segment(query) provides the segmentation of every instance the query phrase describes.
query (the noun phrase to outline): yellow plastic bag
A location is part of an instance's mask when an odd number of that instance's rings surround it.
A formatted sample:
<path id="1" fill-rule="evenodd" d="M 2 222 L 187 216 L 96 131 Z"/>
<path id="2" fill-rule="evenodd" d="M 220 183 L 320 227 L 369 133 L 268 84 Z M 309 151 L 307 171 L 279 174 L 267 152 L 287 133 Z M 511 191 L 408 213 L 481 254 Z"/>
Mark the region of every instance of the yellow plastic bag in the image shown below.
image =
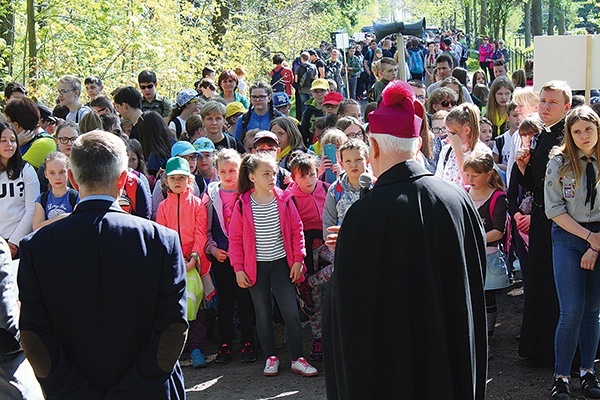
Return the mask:
<path id="1" fill-rule="evenodd" d="M 193 268 L 186 272 L 186 286 L 187 308 L 187 320 L 191 321 L 195 320 L 199 309 L 202 302 L 204 293 L 203 284 L 199 274 L 196 268 Z"/>

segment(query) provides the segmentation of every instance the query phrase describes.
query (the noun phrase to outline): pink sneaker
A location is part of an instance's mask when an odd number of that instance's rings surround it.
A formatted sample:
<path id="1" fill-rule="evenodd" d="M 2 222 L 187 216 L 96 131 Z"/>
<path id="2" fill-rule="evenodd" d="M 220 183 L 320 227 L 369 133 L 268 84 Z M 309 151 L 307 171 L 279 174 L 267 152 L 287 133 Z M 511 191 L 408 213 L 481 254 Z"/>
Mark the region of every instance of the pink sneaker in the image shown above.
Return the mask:
<path id="1" fill-rule="evenodd" d="M 278 372 L 279 366 L 279 360 L 277 356 L 271 356 L 266 360 L 265 367 L 263 371 L 263 375 L 266 376 L 277 376 L 279 371 Z"/>
<path id="2" fill-rule="evenodd" d="M 291 362 L 291 370 L 295 373 L 307 377 L 311 377 L 316 376 L 319 374 L 316 368 L 309 364 L 304 357 L 301 357 L 296 360 Z"/>

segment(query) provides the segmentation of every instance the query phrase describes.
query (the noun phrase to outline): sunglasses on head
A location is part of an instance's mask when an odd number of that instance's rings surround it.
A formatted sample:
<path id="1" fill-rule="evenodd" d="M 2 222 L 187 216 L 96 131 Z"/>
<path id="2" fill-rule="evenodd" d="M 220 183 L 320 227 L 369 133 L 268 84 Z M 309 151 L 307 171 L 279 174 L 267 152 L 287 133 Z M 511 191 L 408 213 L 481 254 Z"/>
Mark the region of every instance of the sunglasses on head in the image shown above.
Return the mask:
<path id="1" fill-rule="evenodd" d="M 143 90 L 150 89 L 154 88 L 154 84 L 152 83 L 151 83 L 147 85 L 139 85 L 140 89 Z"/>
<path id="2" fill-rule="evenodd" d="M 446 107 L 451 106 L 453 107 L 457 105 L 457 102 L 452 100 L 449 101 L 445 100 L 440 103 L 442 107 Z"/>

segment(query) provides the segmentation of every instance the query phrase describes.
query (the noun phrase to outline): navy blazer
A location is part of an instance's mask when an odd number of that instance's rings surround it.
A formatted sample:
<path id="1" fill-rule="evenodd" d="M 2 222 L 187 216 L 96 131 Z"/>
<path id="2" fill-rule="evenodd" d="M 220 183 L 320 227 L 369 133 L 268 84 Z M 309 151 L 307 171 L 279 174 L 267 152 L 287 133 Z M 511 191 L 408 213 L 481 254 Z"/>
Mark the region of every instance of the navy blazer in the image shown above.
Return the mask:
<path id="1" fill-rule="evenodd" d="M 182 349 L 186 329 L 185 268 L 176 232 L 155 223 L 123 212 L 116 203 L 103 200 L 89 200 L 79 204 L 71 215 L 25 237 L 20 244 L 21 259 L 18 275 L 21 305 L 20 329 L 24 348 L 48 399 L 185 399 L 183 377 L 177 359 Z"/>

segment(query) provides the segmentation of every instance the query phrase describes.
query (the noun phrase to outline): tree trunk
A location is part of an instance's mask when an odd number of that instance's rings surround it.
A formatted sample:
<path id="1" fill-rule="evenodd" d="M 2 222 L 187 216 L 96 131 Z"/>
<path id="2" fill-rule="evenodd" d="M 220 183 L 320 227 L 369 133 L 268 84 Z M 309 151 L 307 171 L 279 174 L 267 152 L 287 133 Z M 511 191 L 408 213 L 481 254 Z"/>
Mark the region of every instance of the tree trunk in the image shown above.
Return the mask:
<path id="1" fill-rule="evenodd" d="M 531 0 L 532 8 L 532 32 L 534 36 L 538 36 L 543 34 L 542 17 L 542 0 Z"/>
<path id="2" fill-rule="evenodd" d="M 223 48 L 223 37 L 225 34 L 227 29 L 226 27 L 229 17 L 229 8 L 225 2 L 221 0 L 218 3 L 216 13 L 213 17 L 212 21 L 212 25 L 211 34 L 212 42 L 215 46 L 217 53 L 221 52 Z M 215 53 L 212 53 L 210 62 L 214 65 L 217 65 L 219 61 Z"/>
<path id="3" fill-rule="evenodd" d="M 15 23 L 14 2 L 11 0 L 0 0 L 0 39 L 4 40 L 8 48 L 14 48 L 15 33 L 14 28 Z M 13 52 L 10 51 L 6 53 L 6 57 L 4 61 L 6 65 L 8 75 L 13 75 Z"/>
<path id="4" fill-rule="evenodd" d="M 480 35 L 485 35 L 488 30 L 487 27 L 488 22 L 487 19 L 487 0 L 481 0 L 480 24 Z"/>
<path id="5" fill-rule="evenodd" d="M 525 39 L 525 46 L 526 48 L 530 47 L 532 42 L 531 21 L 531 2 L 528 2 L 524 4 L 524 17 Z"/>
<path id="6" fill-rule="evenodd" d="M 560 35 L 564 35 L 566 31 L 565 22 L 565 11 L 563 7 L 559 5 L 557 8 L 557 16 L 558 34 Z"/>
<path id="7" fill-rule="evenodd" d="M 28 50 L 29 80 L 31 85 L 35 87 L 35 83 L 37 75 L 37 42 L 36 38 L 35 15 L 34 0 L 27 0 L 27 28 Z"/>
<path id="8" fill-rule="evenodd" d="M 475 33 L 475 38 L 480 37 L 480 33 L 479 24 L 477 23 L 478 19 L 478 17 L 477 10 L 478 12 L 477 4 L 478 6 L 477 0 L 473 0 L 473 8 L 472 6 L 473 12 L 473 17 L 472 22 L 473 20 L 473 26 Z"/>
<path id="9" fill-rule="evenodd" d="M 470 34 L 471 32 L 471 19 L 470 21 L 471 16 L 470 3 L 467 1 L 465 4 L 465 32 L 466 34 Z"/>
<path id="10" fill-rule="evenodd" d="M 547 35 L 551 36 L 554 35 L 555 15 L 556 8 L 556 4 L 555 0 L 549 0 L 548 15 Z"/>

